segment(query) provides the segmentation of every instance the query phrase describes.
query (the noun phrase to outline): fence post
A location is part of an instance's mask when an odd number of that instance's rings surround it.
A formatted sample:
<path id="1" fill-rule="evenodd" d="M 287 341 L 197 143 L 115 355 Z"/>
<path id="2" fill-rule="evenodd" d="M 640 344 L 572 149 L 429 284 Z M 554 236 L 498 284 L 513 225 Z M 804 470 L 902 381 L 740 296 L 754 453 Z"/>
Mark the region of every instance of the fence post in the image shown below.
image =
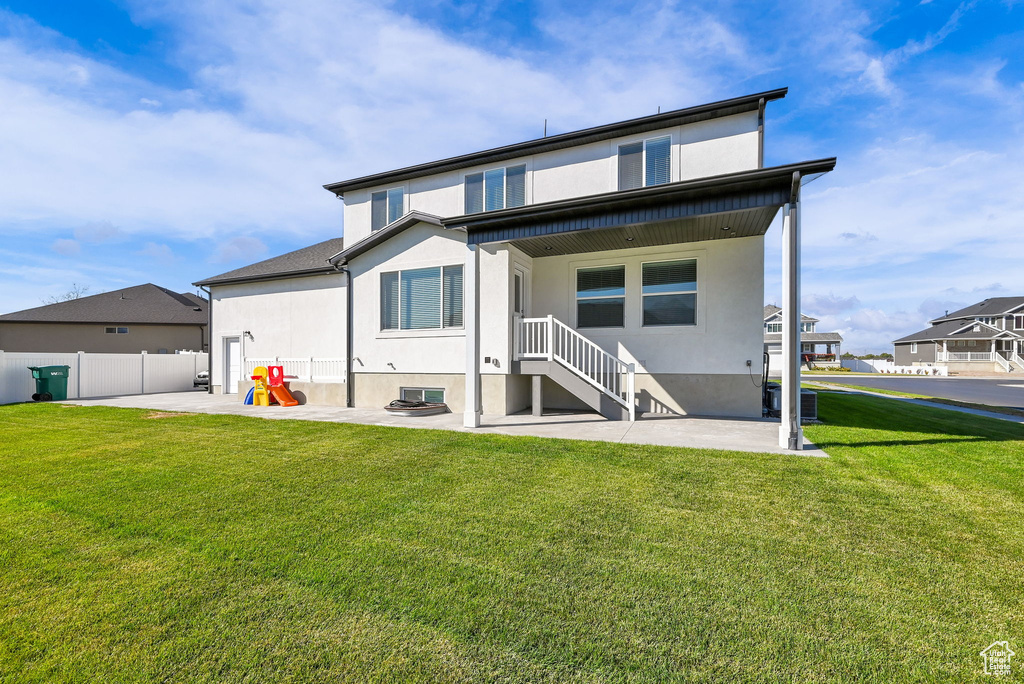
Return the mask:
<path id="1" fill-rule="evenodd" d="M 5 359 L 5 354 L 3 350 L 0 350 L 0 404 L 6 403 L 7 399 L 5 395 L 4 388 L 14 386 L 12 380 L 7 377 L 7 371 Z"/>
<path id="2" fill-rule="evenodd" d="M 308 366 L 308 380 L 311 384 L 313 381 L 313 365 L 314 357 L 309 357 Z"/>
<path id="3" fill-rule="evenodd" d="M 83 370 L 83 364 L 85 352 L 80 350 L 77 354 L 76 381 L 76 399 L 82 399 L 82 388 L 83 384 L 82 380 Z"/>
<path id="4" fill-rule="evenodd" d="M 554 318 L 552 314 L 547 315 L 547 360 L 552 361 L 554 357 Z"/>
<path id="5" fill-rule="evenodd" d="M 636 418 L 635 410 L 635 364 L 631 363 L 627 365 L 627 394 L 629 417 L 630 422 L 634 422 Z"/>
<path id="6" fill-rule="evenodd" d="M 146 359 L 147 351 L 143 350 L 140 354 L 140 364 L 141 368 L 140 379 L 140 394 L 145 394 L 145 381 Z"/>

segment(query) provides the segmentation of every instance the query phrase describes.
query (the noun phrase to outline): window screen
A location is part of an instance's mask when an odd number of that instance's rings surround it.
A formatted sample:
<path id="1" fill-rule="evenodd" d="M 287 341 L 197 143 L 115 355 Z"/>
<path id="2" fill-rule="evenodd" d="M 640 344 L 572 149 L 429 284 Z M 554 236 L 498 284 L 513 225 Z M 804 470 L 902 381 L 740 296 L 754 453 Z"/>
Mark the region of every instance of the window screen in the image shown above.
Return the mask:
<path id="1" fill-rule="evenodd" d="M 465 189 L 466 193 L 465 202 L 465 213 L 468 214 L 483 212 L 483 173 L 476 173 L 465 176 Z"/>
<path id="2" fill-rule="evenodd" d="M 387 199 L 387 191 L 373 192 L 371 198 L 371 230 L 378 230 L 383 227 L 388 223 Z"/>
<path id="3" fill-rule="evenodd" d="M 505 192 L 504 181 L 505 183 L 505 171 L 503 168 L 486 171 L 484 174 L 484 207 L 486 211 L 492 211 L 504 208 Z"/>
<path id="4" fill-rule="evenodd" d="M 443 285 L 444 289 L 443 296 L 443 320 L 444 327 L 461 327 L 463 323 L 463 266 L 446 266 L 443 270 Z"/>
<path id="5" fill-rule="evenodd" d="M 440 328 L 441 302 L 441 268 L 426 268 L 400 271 L 401 289 L 401 329 Z"/>
<path id="6" fill-rule="evenodd" d="M 643 142 L 619 146 L 619 190 L 625 190 L 643 187 Z"/>
<path id="7" fill-rule="evenodd" d="M 671 180 L 670 167 L 670 156 L 671 150 L 670 137 L 665 137 L 645 141 L 646 150 L 645 171 L 646 181 L 645 185 L 650 186 L 667 183 Z"/>
<path id="8" fill-rule="evenodd" d="M 696 323 L 696 294 L 697 286 L 696 259 L 642 264 L 643 326 L 692 325 Z"/>
<path id="9" fill-rule="evenodd" d="M 386 330 L 399 329 L 399 272 L 381 273 L 381 329 Z"/>
<path id="10" fill-rule="evenodd" d="M 395 188 L 387 191 L 387 202 L 388 206 L 387 221 L 388 224 L 392 223 L 404 215 L 404 188 Z"/>
<path id="11" fill-rule="evenodd" d="M 525 164 L 520 166 L 508 167 L 506 171 L 506 207 L 516 207 L 525 205 L 526 169 Z"/>
<path id="12" fill-rule="evenodd" d="M 622 327 L 624 323 L 625 266 L 611 266 L 609 267 L 587 268 L 577 270 L 577 328 L 612 327 Z"/>

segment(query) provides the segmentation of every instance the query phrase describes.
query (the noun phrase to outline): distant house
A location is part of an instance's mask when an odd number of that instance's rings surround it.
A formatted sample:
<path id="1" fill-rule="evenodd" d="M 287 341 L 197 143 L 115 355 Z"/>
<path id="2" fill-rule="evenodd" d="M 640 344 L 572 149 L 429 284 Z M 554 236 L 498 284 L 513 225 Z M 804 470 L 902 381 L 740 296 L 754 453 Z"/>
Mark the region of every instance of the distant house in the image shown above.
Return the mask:
<path id="1" fill-rule="evenodd" d="M 932 365 L 943 366 L 956 371 L 1024 372 L 1024 296 L 991 298 L 932 320 L 930 327 L 894 341 L 896 365 Z"/>
<path id="2" fill-rule="evenodd" d="M 802 364 L 809 367 L 814 366 L 822 367 L 839 366 L 840 349 L 843 338 L 838 332 L 818 332 L 815 327 L 820 320 L 801 313 L 801 358 Z M 782 328 L 782 308 L 772 305 L 764 305 L 764 351 L 769 354 L 769 366 L 770 372 L 781 368 Z"/>
<path id="3" fill-rule="evenodd" d="M 78 351 L 116 353 L 173 353 L 177 350 L 207 351 L 208 347 L 207 327 L 208 321 L 207 300 L 189 293 L 180 294 L 152 284 L 145 284 L 72 300 L 0 315 L 0 350 L 12 352 L 74 352 Z"/>

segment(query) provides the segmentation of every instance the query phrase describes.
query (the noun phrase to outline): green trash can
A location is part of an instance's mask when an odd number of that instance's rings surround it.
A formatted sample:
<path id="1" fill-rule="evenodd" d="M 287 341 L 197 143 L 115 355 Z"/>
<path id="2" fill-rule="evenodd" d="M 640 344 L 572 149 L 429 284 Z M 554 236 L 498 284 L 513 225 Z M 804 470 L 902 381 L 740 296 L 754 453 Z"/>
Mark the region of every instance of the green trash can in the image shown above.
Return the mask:
<path id="1" fill-rule="evenodd" d="M 32 396 L 33 401 L 48 401 L 55 400 L 59 401 L 67 399 L 67 385 L 70 367 L 66 365 L 59 366 L 29 367 L 36 384 L 36 392 Z"/>

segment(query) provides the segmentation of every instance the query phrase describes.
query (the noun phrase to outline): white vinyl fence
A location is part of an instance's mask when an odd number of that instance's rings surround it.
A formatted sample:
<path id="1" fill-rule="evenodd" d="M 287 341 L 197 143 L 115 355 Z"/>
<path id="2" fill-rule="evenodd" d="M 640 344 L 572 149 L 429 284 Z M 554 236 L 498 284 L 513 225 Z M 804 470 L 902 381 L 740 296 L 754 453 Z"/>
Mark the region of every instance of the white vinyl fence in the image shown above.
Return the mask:
<path id="1" fill-rule="evenodd" d="M 256 367 L 278 365 L 282 366 L 285 379 L 324 383 L 331 382 L 346 382 L 346 358 L 325 358 L 305 357 L 295 358 L 273 357 L 246 357 L 243 362 L 243 380 L 250 379 Z"/>
<path id="2" fill-rule="evenodd" d="M 0 351 L 0 404 L 29 401 L 35 390 L 35 381 L 27 367 L 63 365 L 69 366 L 68 399 L 135 394 L 144 394 L 191 390 L 196 373 L 208 369 L 208 355 L 204 353 L 158 354 L 52 353 L 7 352 Z"/>

